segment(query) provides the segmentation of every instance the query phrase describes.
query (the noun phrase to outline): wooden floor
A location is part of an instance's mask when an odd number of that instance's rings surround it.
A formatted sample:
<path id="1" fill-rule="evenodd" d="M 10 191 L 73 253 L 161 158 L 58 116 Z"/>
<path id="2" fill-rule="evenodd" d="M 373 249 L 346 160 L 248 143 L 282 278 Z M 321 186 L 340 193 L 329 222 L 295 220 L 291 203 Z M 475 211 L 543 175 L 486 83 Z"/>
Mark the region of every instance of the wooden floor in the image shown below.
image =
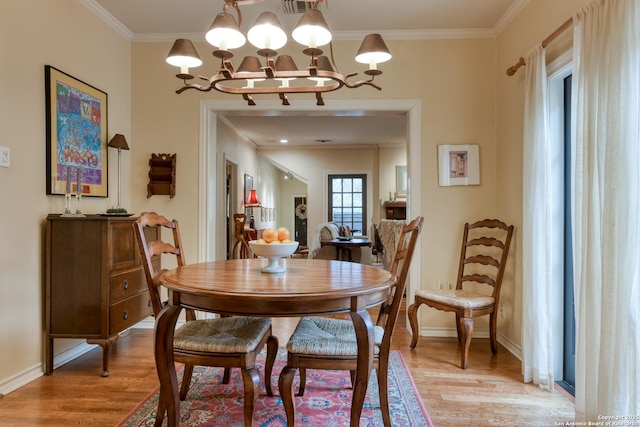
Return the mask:
<path id="1" fill-rule="evenodd" d="M 421 337 L 416 350 L 409 350 L 410 334 L 401 318 L 394 335 L 393 347 L 402 352 L 434 426 L 551 426 L 574 419 L 574 404 L 560 392 L 548 392 L 534 385 L 522 383 L 521 362 L 501 346 L 497 355 L 490 354 L 488 339 L 474 339 L 471 345 L 468 370 L 459 369 L 460 350 L 456 339 Z M 100 377 L 102 349 L 97 348 L 55 370 L 53 375 L 40 378 L 0 399 L 0 426 L 114 426 L 158 385 L 152 350 L 152 330 L 132 329 L 125 334 L 111 347 L 110 376 L 105 378 Z M 274 330 L 283 346 L 295 326 L 297 319 L 274 319 Z"/>

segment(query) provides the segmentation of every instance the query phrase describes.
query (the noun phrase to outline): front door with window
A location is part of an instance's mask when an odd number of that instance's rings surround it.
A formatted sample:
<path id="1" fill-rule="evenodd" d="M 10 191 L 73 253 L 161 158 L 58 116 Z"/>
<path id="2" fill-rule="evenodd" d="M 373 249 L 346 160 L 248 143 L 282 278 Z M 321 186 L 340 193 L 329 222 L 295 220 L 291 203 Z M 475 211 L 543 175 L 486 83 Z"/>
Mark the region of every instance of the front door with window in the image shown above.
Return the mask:
<path id="1" fill-rule="evenodd" d="M 366 204 L 367 183 L 365 174 L 349 174 L 337 175 L 328 175 L 328 187 L 329 191 L 328 204 L 328 215 L 329 221 L 334 221 L 344 227 L 348 226 L 355 234 L 366 234 L 367 226 L 366 220 L 367 216 Z"/>

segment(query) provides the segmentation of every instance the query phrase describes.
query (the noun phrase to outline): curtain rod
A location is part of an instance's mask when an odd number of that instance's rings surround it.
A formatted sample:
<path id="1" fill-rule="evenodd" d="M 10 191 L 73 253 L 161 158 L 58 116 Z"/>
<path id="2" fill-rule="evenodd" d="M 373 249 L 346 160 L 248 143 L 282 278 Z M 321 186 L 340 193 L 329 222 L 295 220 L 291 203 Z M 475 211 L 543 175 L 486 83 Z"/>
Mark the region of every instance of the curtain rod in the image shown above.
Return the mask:
<path id="1" fill-rule="evenodd" d="M 566 21 L 552 33 L 542 41 L 541 46 L 545 48 L 562 33 L 569 28 L 570 28 L 573 22 L 573 18 L 570 18 Z M 527 65 L 523 57 L 520 57 L 517 63 L 510 67 L 506 71 L 506 75 L 510 76 L 514 75 L 521 66 Z"/>

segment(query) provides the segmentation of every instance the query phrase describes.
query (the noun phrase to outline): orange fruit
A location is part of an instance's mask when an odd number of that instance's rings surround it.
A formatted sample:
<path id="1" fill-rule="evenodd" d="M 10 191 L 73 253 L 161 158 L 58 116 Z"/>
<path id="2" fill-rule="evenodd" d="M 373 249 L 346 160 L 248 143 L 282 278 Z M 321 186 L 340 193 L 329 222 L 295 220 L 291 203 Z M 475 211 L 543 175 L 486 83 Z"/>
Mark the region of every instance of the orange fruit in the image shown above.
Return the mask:
<path id="1" fill-rule="evenodd" d="M 277 232 L 277 237 L 280 242 L 282 242 L 289 239 L 290 235 L 290 234 L 289 230 L 285 227 L 280 227 L 276 230 Z"/>
<path id="2" fill-rule="evenodd" d="M 265 241 L 266 243 L 270 243 L 276 240 L 278 240 L 278 234 L 276 230 L 272 228 L 267 228 L 263 230 L 262 237 Z"/>

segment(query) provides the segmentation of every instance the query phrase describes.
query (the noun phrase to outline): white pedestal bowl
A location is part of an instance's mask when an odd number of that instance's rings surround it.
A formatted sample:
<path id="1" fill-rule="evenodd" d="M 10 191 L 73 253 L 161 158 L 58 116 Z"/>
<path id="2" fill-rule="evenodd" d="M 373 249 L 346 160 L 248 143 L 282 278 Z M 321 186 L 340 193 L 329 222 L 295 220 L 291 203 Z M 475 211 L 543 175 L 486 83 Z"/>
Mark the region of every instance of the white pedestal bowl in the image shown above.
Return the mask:
<path id="1" fill-rule="evenodd" d="M 259 257 L 266 258 L 268 259 L 268 265 L 262 268 L 261 271 L 267 273 L 281 273 L 285 271 L 284 267 L 280 266 L 278 260 L 281 258 L 291 256 L 296 250 L 298 248 L 299 242 L 284 243 L 259 243 L 256 241 L 249 241 L 248 243 L 253 254 Z"/>

